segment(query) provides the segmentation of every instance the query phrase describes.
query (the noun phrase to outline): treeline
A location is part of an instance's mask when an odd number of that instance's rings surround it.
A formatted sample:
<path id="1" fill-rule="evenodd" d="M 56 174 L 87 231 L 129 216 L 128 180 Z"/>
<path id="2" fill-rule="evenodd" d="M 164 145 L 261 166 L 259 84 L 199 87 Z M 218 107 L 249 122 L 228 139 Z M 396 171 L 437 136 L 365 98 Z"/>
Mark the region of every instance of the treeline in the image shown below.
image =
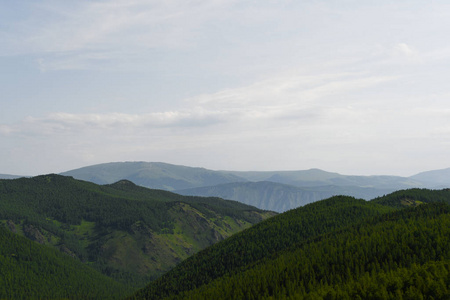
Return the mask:
<path id="1" fill-rule="evenodd" d="M 414 189 L 402 190 L 391 193 L 391 194 L 376 198 L 371 201 L 379 204 L 398 208 L 402 208 L 410 206 L 414 206 L 426 203 L 441 202 L 445 203 L 450 204 L 450 189 L 434 190 L 424 189 L 420 189 L 416 188 Z"/>

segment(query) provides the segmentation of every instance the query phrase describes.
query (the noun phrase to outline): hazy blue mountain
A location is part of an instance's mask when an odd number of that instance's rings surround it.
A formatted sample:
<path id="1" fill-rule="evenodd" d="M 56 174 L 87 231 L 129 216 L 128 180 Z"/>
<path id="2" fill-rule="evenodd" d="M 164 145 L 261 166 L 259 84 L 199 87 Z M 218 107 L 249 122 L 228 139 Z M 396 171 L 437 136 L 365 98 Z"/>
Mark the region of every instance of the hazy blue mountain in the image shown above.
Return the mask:
<path id="1" fill-rule="evenodd" d="M 287 171 L 222 171 L 224 172 L 244 178 L 250 181 L 269 181 L 282 183 L 286 184 L 290 184 L 292 182 L 298 182 L 303 181 L 308 183 L 307 186 L 320 185 L 324 185 L 324 183 L 329 183 L 327 180 L 334 178 L 344 177 L 346 176 L 337 173 L 329 172 L 318 169 L 308 169 L 310 170 Z"/>
<path id="2" fill-rule="evenodd" d="M 60 175 L 71 176 L 77 179 L 89 181 L 99 184 L 108 184 L 116 182 L 123 179 L 129 180 L 138 185 L 150 188 L 167 190 L 170 191 L 205 186 L 210 186 L 232 182 L 247 181 L 246 179 L 227 173 L 208 170 L 203 168 L 198 168 L 175 165 L 157 162 L 116 162 L 90 166 L 61 173 Z"/>
<path id="3" fill-rule="evenodd" d="M 68 171 L 60 174 L 100 184 L 108 184 L 123 179 L 127 179 L 139 185 L 151 188 L 157 188 L 172 191 L 200 187 L 208 187 L 227 183 L 268 181 L 301 187 L 330 186 L 349 186 L 366 187 L 389 190 L 416 187 L 425 187 L 424 183 L 412 177 L 388 176 L 365 176 L 343 175 L 316 169 L 293 171 L 267 171 L 251 172 L 229 171 L 217 171 L 200 168 L 175 165 L 158 162 L 117 162 L 94 165 Z"/>
<path id="4" fill-rule="evenodd" d="M 410 177 L 412 179 L 423 182 L 425 183 L 427 187 L 432 188 L 446 188 L 450 187 L 450 168 L 445 168 L 447 169 L 434 170 L 430 171 L 422 172 Z"/>
<path id="5" fill-rule="evenodd" d="M 425 185 L 418 180 L 409 177 L 391 176 L 381 175 L 375 176 L 366 176 L 344 175 L 325 171 L 318 169 L 308 169 L 310 170 L 288 171 L 247 172 L 224 172 L 244 178 L 250 181 L 268 181 L 275 182 L 302 187 L 323 186 L 352 186 L 378 188 L 387 190 L 415 187 L 421 187 Z"/>
<path id="6" fill-rule="evenodd" d="M 0 174 L 0 179 L 14 179 L 19 178 L 24 176 L 13 175 L 7 174 Z"/>
<path id="7" fill-rule="evenodd" d="M 261 208 L 280 212 L 335 195 L 346 195 L 366 199 L 370 199 L 381 196 L 400 189 L 445 187 L 450 177 L 450 169 L 425 172 L 409 177 L 380 175 L 374 176 L 366 176 L 344 175 L 338 173 L 315 169 L 292 171 L 219 171 L 155 162 L 116 162 L 85 167 L 62 173 L 62 175 L 72 176 L 77 179 L 89 181 L 99 184 L 109 184 L 123 179 L 127 179 L 141 186 L 178 192 L 184 195 L 215 196 L 238 201 Z"/>
<path id="8" fill-rule="evenodd" d="M 300 187 L 267 181 L 261 181 L 257 182 L 252 182 L 232 183 L 208 187 L 194 188 L 174 191 L 182 195 L 201 196 L 215 196 L 226 199 L 235 200 L 246 204 L 250 204 L 259 208 L 278 212 L 282 212 L 336 195 L 348 195 L 369 200 L 375 197 L 389 193 L 393 191 L 392 189 L 380 189 L 352 186 L 326 186 Z"/>

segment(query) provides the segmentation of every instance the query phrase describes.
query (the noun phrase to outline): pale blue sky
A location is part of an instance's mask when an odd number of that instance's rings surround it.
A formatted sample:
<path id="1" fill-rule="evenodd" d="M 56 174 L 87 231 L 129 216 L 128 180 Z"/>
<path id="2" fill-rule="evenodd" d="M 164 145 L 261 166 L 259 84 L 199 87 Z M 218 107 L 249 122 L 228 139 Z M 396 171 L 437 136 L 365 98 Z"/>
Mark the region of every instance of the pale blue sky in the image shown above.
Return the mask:
<path id="1" fill-rule="evenodd" d="M 285 170 L 317 168 L 347 174 L 377 174 L 412 175 L 421 171 L 450 167 L 450 41 L 450 5 L 443 1 L 236 1 L 232 0 L 184 1 L 123 0 L 97 1 L 0 1 L 0 173 L 33 175 L 63 171 L 93 164 L 114 161 L 157 161 L 216 169 L 241 170 Z"/>

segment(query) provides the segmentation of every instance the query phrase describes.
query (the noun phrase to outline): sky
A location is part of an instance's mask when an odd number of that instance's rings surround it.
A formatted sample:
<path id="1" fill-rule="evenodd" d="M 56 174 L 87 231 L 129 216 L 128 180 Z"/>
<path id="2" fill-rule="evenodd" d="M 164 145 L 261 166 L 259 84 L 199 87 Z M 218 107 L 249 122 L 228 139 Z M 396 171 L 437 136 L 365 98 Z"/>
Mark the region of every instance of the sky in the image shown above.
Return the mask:
<path id="1" fill-rule="evenodd" d="M 234 0 L 105 0 L 101 1 L 33 0 L 12 1 L 2 0 L 0 12 L 0 173 L 22 175 L 57 173 L 94 164 L 121 161 L 155 161 L 219 170 L 302 170 L 316 168 L 348 175 L 395 175 L 408 176 L 424 171 L 450 167 L 450 6 L 447 1 L 269 0 L 264 1 Z"/>

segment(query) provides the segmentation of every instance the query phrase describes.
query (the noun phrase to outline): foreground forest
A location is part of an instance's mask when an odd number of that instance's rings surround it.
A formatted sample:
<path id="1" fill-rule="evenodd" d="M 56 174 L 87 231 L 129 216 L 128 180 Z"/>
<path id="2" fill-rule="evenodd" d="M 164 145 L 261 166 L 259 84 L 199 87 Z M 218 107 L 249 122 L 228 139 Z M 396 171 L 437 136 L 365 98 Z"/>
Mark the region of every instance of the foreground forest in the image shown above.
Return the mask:
<path id="1" fill-rule="evenodd" d="M 69 256 L 55 249 L 40 245 L 22 236 L 9 232 L 6 228 L 0 227 L 0 238 L 1 242 L 0 249 L 0 299 L 42 299 L 46 298 L 59 299 L 65 298 L 80 299 L 119 299 L 124 297 L 132 291 L 132 289 L 83 264 Z"/>
<path id="2" fill-rule="evenodd" d="M 450 293 L 450 190 L 435 191 L 414 189 L 394 193 L 368 202 L 348 197 L 335 197 L 308 205 L 279 215 L 252 227 L 187 259 L 175 268 L 134 295 L 133 299 L 422 299 L 449 299 Z"/>
<path id="3" fill-rule="evenodd" d="M 346 196 L 337 196 L 276 215 L 236 202 L 214 198 L 186 197 L 164 191 L 144 188 L 125 180 L 102 186 L 59 175 L 46 175 L 36 177 L 0 181 L 0 264 L 0 298 L 13 299 L 71 298 L 76 299 L 232 299 L 450 299 L 450 190 L 411 189 L 400 191 L 368 201 Z"/>

